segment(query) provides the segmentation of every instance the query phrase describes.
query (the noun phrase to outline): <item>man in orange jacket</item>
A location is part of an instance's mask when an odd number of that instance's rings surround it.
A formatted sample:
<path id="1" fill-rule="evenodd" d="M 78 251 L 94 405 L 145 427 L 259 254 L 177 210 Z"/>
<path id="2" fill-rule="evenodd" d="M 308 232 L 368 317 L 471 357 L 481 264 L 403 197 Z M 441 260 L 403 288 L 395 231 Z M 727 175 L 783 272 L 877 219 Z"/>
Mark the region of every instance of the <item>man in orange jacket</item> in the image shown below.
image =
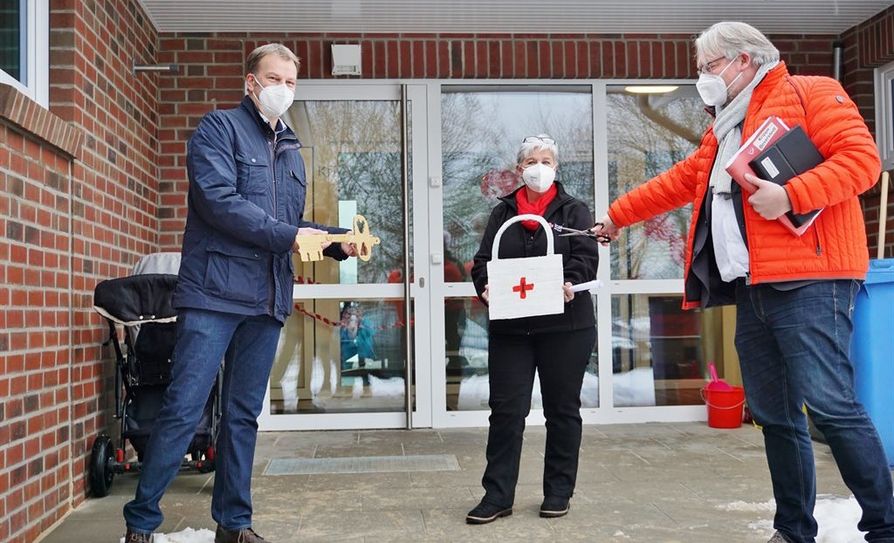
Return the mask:
<path id="1" fill-rule="evenodd" d="M 877 431 L 854 395 L 853 368 L 848 356 L 855 296 L 868 268 L 868 249 L 859 196 L 876 182 L 881 168 L 876 146 L 858 110 L 839 83 L 831 78 L 790 76 L 776 49 L 762 33 L 743 22 L 718 22 L 696 38 L 699 95 L 716 117 L 691 156 L 611 203 L 608 212 L 592 230 L 616 240 L 619 229 L 693 202 L 694 206 L 686 250 L 684 308 L 737 304 L 736 342 L 749 408 L 762 428 L 777 507 L 771 543 L 814 542 L 816 534 L 814 457 L 803 404 L 829 443 L 843 478 L 864 510 L 858 526 L 872 542 L 894 542 L 894 502 L 891 475 Z M 823 156 L 822 164 L 794 178 L 783 186 L 749 175 L 758 190 L 745 196 L 723 167 L 740 146 L 769 116 L 776 115 L 791 127 L 801 125 Z M 790 210 L 800 214 L 823 208 L 817 219 L 800 238 L 775 220 Z"/>

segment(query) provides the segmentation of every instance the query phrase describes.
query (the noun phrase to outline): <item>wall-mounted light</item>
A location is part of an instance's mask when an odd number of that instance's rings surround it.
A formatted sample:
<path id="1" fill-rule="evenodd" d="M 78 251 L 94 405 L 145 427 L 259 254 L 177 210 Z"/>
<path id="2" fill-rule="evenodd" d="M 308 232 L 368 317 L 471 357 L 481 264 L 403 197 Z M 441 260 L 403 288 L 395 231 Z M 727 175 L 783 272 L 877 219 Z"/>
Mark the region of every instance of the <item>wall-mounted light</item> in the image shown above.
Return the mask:
<path id="1" fill-rule="evenodd" d="M 334 44 L 331 46 L 332 56 L 332 75 L 353 75 L 357 76 L 361 75 L 361 46 L 358 44 Z"/>
<path id="2" fill-rule="evenodd" d="M 634 94 L 666 94 L 674 91 L 678 89 L 678 86 L 658 85 L 633 85 L 629 86 L 625 86 L 624 90 L 629 93 Z"/>
<path id="3" fill-rule="evenodd" d="M 135 64 L 133 67 L 133 73 L 136 74 L 140 72 L 151 72 L 167 74 L 179 73 L 179 64 Z"/>

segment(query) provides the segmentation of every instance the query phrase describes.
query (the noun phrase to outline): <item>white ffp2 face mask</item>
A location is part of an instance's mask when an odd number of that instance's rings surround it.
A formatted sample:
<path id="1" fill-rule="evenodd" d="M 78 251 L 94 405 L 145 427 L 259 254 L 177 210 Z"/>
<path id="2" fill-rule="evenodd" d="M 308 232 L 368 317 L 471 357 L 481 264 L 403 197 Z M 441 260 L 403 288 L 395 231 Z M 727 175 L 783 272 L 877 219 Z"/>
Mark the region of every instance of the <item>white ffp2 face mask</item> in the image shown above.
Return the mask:
<path id="1" fill-rule="evenodd" d="M 294 101 L 294 91 L 288 87 L 285 83 L 278 85 L 262 86 L 256 77 L 255 82 L 262 89 L 258 97 L 261 112 L 267 117 L 271 119 L 278 118 L 287 111 Z"/>
<path id="2" fill-rule="evenodd" d="M 542 163 L 538 163 L 525 168 L 522 173 L 522 177 L 526 185 L 535 192 L 540 193 L 546 192 L 553 184 L 556 174 L 556 170 Z"/>
<path id="3" fill-rule="evenodd" d="M 721 76 L 732 63 L 731 60 L 719 74 L 700 74 L 696 87 L 701 98 L 706 105 L 716 107 L 724 105 L 727 101 L 728 97 L 728 88 L 743 74 L 739 74 L 727 85 Z"/>

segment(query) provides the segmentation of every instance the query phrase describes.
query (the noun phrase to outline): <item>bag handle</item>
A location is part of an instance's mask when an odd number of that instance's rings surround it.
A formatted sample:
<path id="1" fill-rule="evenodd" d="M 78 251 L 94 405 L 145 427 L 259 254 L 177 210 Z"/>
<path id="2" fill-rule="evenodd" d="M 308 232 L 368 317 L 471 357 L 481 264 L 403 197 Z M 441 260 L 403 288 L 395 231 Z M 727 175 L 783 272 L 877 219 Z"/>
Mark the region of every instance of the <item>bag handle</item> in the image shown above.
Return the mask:
<path id="1" fill-rule="evenodd" d="M 509 226 L 517 222 L 528 220 L 532 220 L 536 221 L 543 227 L 546 232 L 547 240 L 547 245 L 546 254 L 550 255 L 554 254 L 554 241 L 552 229 L 542 216 L 531 214 L 522 214 L 511 218 L 502 224 L 496 234 L 492 248 L 492 260 L 495 261 L 499 260 L 499 243 L 502 236 Z"/>

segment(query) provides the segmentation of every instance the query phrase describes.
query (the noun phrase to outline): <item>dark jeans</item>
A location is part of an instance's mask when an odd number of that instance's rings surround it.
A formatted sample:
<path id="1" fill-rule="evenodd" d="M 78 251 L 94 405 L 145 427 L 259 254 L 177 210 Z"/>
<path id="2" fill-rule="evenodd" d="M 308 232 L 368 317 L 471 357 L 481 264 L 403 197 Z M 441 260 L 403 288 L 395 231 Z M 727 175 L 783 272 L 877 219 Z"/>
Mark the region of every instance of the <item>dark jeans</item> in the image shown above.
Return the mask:
<path id="1" fill-rule="evenodd" d="M 280 322 L 269 316 L 251 317 L 221 312 L 187 309 L 178 313 L 177 340 L 172 359 L 172 381 L 165 393 L 162 407 L 148 442 L 135 499 L 123 507 L 126 525 L 137 532 L 152 533 L 164 520 L 158 503 L 178 470 L 216 378 L 221 362 L 225 360 L 221 401 L 222 413 L 216 447 L 216 469 L 211 507 L 213 520 L 226 529 L 235 530 L 251 527 L 251 478 L 257 431 L 257 418 L 261 410 L 281 328 Z"/>
<path id="2" fill-rule="evenodd" d="M 849 358 L 849 346 L 853 328 L 852 313 L 859 282 L 851 280 L 820 281 L 788 291 L 778 290 L 769 285 L 747 286 L 742 283 L 737 287 L 737 314 L 736 347 L 739 355 L 748 404 L 757 423 L 762 425 L 767 457 L 777 509 L 773 526 L 797 543 L 814 542 L 818 526 L 813 516 L 816 489 L 813 450 L 802 405 L 806 405 L 812 419 L 827 440 L 844 481 L 862 507 L 863 515 L 857 527 L 867 533 L 867 541 L 894 542 L 894 504 L 891 475 L 879 436 L 862 406 L 855 397 L 853 367 Z"/>
<path id="3" fill-rule="evenodd" d="M 580 394 L 584 374 L 595 340 L 595 327 L 567 332 L 527 335 L 491 334 L 489 340 L 489 377 L 490 391 L 489 404 L 491 411 L 486 455 L 487 465 L 482 481 L 485 492 L 484 501 L 507 508 L 513 505 L 526 418 L 530 410 L 534 373 L 536 368 L 540 379 L 546 428 L 546 441 L 543 490 L 545 496 L 571 497 L 575 486 L 581 437 Z"/>

